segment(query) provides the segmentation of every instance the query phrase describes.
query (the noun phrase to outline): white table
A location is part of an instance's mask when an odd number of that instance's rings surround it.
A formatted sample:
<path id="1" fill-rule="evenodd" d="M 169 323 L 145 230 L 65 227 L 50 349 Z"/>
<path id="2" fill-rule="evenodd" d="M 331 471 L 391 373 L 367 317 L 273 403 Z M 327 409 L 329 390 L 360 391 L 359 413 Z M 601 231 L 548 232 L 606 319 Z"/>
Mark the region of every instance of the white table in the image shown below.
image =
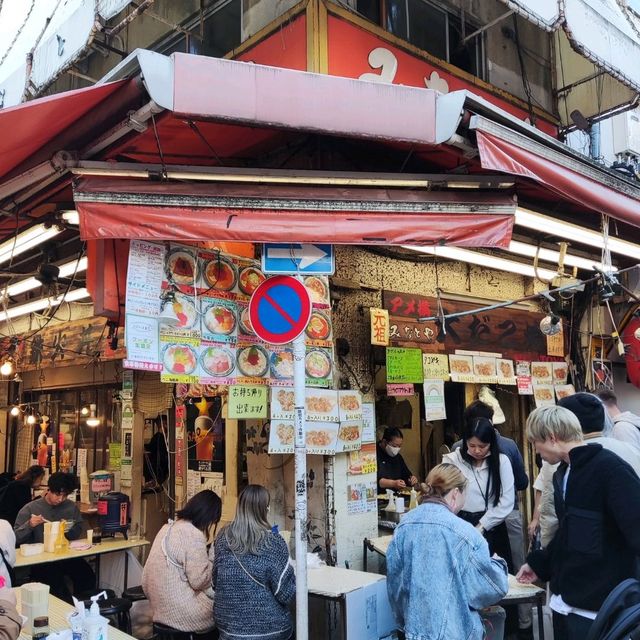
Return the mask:
<path id="1" fill-rule="evenodd" d="M 48 612 L 49 622 L 49 627 L 51 632 L 59 632 L 69 628 L 67 619 L 67 615 L 74 610 L 73 606 L 49 594 L 49 608 Z M 110 640 L 135 640 L 133 637 L 118 629 L 110 625 L 108 635 Z M 16 595 L 18 611 L 21 611 L 21 588 L 15 588 L 14 592 Z M 30 640 L 31 636 L 22 631 L 19 637 L 24 640 Z"/>
<path id="2" fill-rule="evenodd" d="M 544 640 L 544 628 L 542 607 L 544 606 L 546 598 L 546 591 L 535 585 L 520 584 L 515 578 L 515 576 L 509 575 L 509 588 L 508 592 L 499 604 L 504 605 L 532 604 L 536 606 L 538 613 L 539 639 Z M 390 543 L 393 537 L 392 535 L 388 535 L 369 539 L 365 538 L 363 542 L 363 565 L 366 572 L 367 569 L 368 551 L 375 552 L 385 557 Z"/>
<path id="3" fill-rule="evenodd" d="M 101 542 L 93 545 L 89 549 L 78 550 L 69 548 L 63 553 L 42 552 L 42 553 L 30 556 L 23 556 L 18 548 L 17 552 L 15 568 L 25 567 L 62 561 L 75 558 L 90 557 L 96 557 L 96 586 L 99 586 L 100 570 L 100 557 L 104 554 L 129 550 L 150 544 L 147 540 L 127 540 L 123 538 L 103 538 Z M 127 586 L 128 572 L 128 556 L 125 554 L 124 588 Z"/>

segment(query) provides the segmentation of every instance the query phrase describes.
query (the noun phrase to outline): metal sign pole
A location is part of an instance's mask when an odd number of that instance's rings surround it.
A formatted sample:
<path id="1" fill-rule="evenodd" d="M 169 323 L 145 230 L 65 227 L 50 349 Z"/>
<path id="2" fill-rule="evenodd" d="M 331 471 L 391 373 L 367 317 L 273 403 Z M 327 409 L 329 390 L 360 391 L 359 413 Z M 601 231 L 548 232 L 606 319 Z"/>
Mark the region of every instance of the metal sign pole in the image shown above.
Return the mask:
<path id="1" fill-rule="evenodd" d="M 307 573 L 307 498 L 306 465 L 305 410 L 305 334 L 303 331 L 293 342 L 294 372 L 295 430 L 295 541 L 296 567 L 296 640 L 308 640 L 308 596 Z"/>

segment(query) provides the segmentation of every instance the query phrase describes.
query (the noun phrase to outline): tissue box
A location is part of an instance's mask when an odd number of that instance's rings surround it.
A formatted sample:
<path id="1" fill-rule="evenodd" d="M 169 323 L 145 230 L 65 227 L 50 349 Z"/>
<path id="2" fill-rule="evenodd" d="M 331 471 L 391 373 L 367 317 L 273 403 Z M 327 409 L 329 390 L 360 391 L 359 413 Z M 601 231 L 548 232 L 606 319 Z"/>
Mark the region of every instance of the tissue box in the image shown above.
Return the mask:
<path id="1" fill-rule="evenodd" d="M 20 544 L 20 552 L 22 556 L 31 556 L 39 554 L 44 551 L 44 543 L 35 543 L 31 544 Z"/>

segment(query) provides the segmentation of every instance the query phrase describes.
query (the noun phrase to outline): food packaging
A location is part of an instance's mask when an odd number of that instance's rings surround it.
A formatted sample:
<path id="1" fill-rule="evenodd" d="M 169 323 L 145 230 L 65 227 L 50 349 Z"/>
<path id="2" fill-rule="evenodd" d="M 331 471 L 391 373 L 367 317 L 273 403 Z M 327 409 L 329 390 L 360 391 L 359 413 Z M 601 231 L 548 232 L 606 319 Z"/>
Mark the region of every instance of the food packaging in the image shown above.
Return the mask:
<path id="1" fill-rule="evenodd" d="M 44 550 L 44 543 L 32 543 L 30 544 L 20 544 L 20 551 L 21 555 L 26 557 L 36 555 L 42 553 Z"/>
<path id="2" fill-rule="evenodd" d="M 49 586 L 41 583 L 34 582 L 21 585 L 21 614 L 26 618 L 26 622 L 23 628 L 24 632 L 31 636 L 32 632 L 33 619 L 40 617 L 48 617 L 49 613 Z"/>
<path id="3" fill-rule="evenodd" d="M 44 522 L 44 551 L 50 553 L 54 553 L 60 525 L 60 522 Z"/>

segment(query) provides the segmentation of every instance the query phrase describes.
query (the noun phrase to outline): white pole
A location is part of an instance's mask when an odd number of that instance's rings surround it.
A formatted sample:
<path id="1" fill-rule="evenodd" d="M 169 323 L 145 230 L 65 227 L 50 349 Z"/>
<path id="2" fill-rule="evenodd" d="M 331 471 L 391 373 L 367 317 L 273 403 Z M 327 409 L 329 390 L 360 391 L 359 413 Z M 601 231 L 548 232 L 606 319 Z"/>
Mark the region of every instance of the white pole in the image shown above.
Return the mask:
<path id="1" fill-rule="evenodd" d="M 305 421 L 305 334 L 304 332 L 293 341 L 294 373 L 295 428 L 295 533 L 296 575 L 296 640 L 308 640 L 308 596 L 307 573 L 307 534 L 306 530 L 307 518 L 306 450 Z"/>

